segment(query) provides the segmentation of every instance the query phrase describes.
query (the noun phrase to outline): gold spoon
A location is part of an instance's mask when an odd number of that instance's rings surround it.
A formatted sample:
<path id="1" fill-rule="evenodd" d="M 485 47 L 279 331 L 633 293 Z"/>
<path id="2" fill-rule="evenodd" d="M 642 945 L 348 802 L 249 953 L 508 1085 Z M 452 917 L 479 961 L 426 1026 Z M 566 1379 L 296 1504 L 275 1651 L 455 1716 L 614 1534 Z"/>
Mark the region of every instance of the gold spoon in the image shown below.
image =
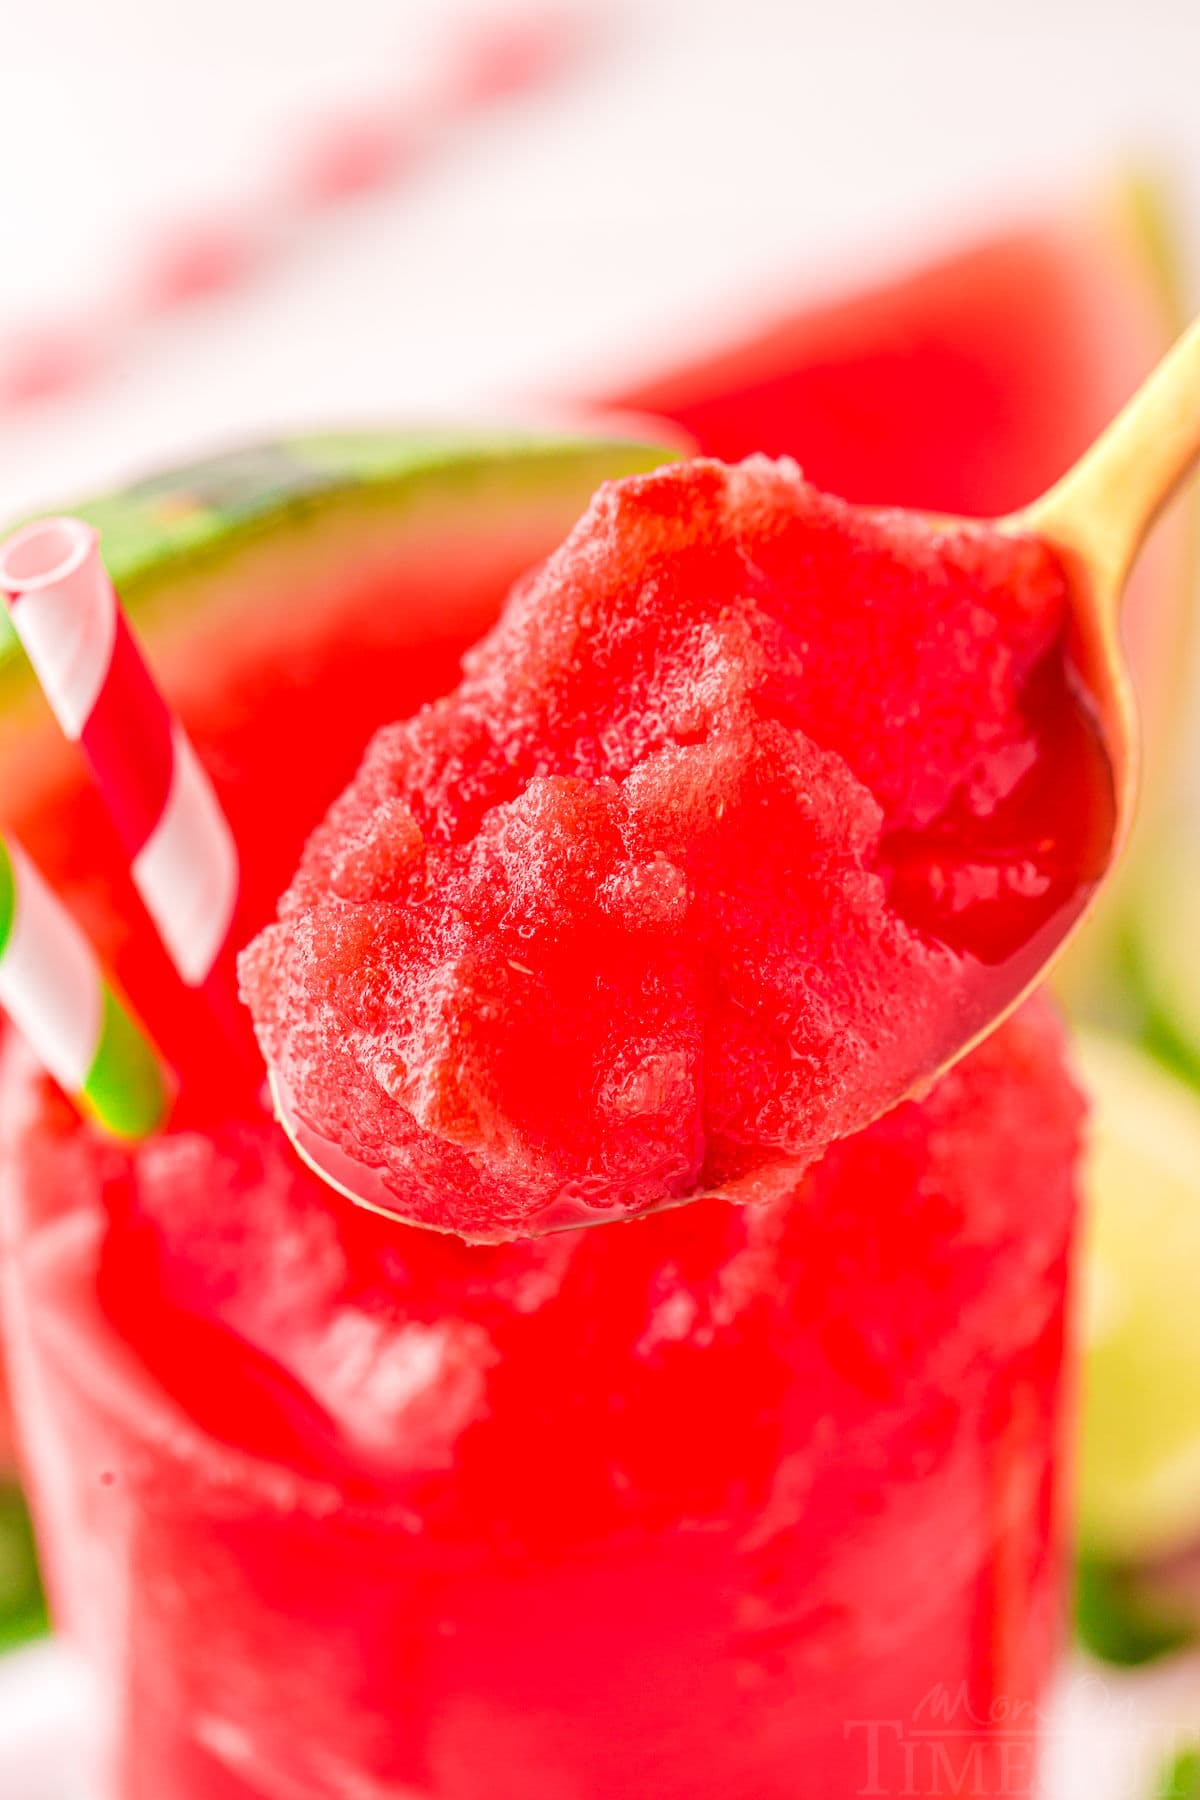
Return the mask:
<path id="1" fill-rule="evenodd" d="M 1072 656 L 1092 702 L 1113 775 L 1115 799 L 1113 830 L 1105 869 L 1111 869 L 1127 837 L 1133 815 L 1137 778 L 1139 731 L 1131 681 L 1119 630 L 1121 604 L 1128 576 L 1152 524 L 1200 456 L 1200 323 L 1198 319 L 1181 337 L 1115 419 L 1069 471 L 1043 497 L 999 523 L 1002 530 L 1036 536 L 1055 549 L 1068 580 L 1073 633 Z M 1054 955 L 1058 954 L 1075 931 L 1076 921 Z"/>
<path id="2" fill-rule="evenodd" d="M 1041 982 L 1087 916 L 1128 835 L 1134 807 L 1137 773 L 1138 728 L 1131 681 L 1119 633 L 1120 606 L 1129 572 L 1153 522 L 1200 455 L 1200 319 L 1180 339 L 1113 422 L 1060 481 L 1034 503 L 991 524 L 994 531 L 1041 540 L 1058 556 L 1068 588 L 1068 623 L 1064 650 L 1086 702 L 1111 778 L 1111 805 L 1103 817 L 1104 838 L 1093 849 L 1084 897 L 1047 922 L 998 978 L 981 988 L 970 1017 L 959 1018 L 963 1031 L 940 1065 L 919 1081 L 922 1092 L 985 1036 Z M 362 1167 L 304 1123 L 279 1072 L 268 1073 L 277 1117 L 302 1159 L 329 1184 L 360 1204 L 395 1216 L 395 1204 L 379 1171 Z M 543 1213 L 542 1230 L 597 1223 L 621 1214 L 590 1209 L 572 1198 L 553 1221 Z M 932 529 L 980 530 L 981 520 L 928 515 Z"/>
<path id="3" fill-rule="evenodd" d="M 1084 903 L 1065 914 L 1052 931 L 1038 934 L 1036 960 L 1015 959 L 1021 975 L 1007 994 L 995 988 L 996 1008 L 919 1087 L 922 1092 L 986 1037 L 1040 985 L 1091 914 L 1128 838 L 1134 815 L 1139 772 L 1140 728 L 1130 671 L 1120 633 L 1121 608 L 1128 578 L 1152 525 L 1200 458 L 1200 318 L 1181 336 L 1114 419 L 1060 480 L 1031 504 L 990 524 L 1008 535 L 1037 538 L 1055 552 L 1068 588 L 1067 656 L 1084 691 L 1111 776 L 1112 800 L 1107 841 L 1099 851 L 1097 877 Z M 938 527 L 978 528 L 979 520 L 937 515 Z"/>

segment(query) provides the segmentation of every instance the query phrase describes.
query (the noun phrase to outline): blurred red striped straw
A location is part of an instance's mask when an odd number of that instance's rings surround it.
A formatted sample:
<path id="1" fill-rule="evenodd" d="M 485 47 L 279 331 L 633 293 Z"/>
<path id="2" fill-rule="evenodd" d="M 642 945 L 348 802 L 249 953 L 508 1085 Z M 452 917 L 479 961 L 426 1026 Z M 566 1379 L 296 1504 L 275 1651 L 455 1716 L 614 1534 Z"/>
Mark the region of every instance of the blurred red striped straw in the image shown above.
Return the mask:
<path id="1" fill-rule="evenodd" d="M 199 301 L 247 284 L 291 243 L 298 233 L 331 209 L 406 176 L 466 122 L 515 97 L 549 84 L 576 58 L 597 23 L 594 16 L 548 8 L 460 26 L 449 33 L 442 60 L 417 89 L 344 109 L 315 124 L 279 176 L 215 215 L 185 219 L 166 227 L 110 294 L 91 295 L 78 313 L 41 321 L 0 344 L 0 410 L 24 408 L 84 385 L 117 360 L 125 346 L 155 321 Z"/>
<path id="2" fill-rule="evenodd" d="M 209 780 L 187 736 L 161 696 L 126 619 L 100 555 L 97 531 L 79 519 L 59 516 L 29 524 L 0 546 L 0 586 L 8 600 L 13 623 L 56 718 L 68 738 L 79 742 L 128 857 L 135 884 L 173 964 L 187 987 L 205 987 L 227 942 L 239 890 L 239 861 L 234 839 Z"/>

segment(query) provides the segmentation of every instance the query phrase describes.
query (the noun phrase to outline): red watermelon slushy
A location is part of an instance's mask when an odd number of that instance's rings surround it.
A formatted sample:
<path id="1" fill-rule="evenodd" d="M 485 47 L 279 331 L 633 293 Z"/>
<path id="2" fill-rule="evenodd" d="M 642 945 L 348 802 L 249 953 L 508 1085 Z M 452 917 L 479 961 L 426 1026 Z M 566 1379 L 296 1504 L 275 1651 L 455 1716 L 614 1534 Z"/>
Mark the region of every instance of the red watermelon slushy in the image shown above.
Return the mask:
<path id="1" fill-rule="evenodd" d="M 100 1146 L 13 1052 L 3 1079 L 10 1324 L 25 1440 L 55 1610 L 98 1674 L 106 1732 L 104 1800 L 746 1800 L 854 1794 L 873 1776 L 894 1788 L 916 1756 L 927 1793 L 1028 1794 L 1034 1722 L 1059 1628 L 1057 1447 L 1065 1281 L 1078 1110 L 1053 1019 L 1030 1006 L 917 1104 L 837 1147 L 790 1197 L 746 1208 L 712 1200 L 628 1224 L 486 1248 L 400 1225 L 342 1203 L 304 1170 L 263 1117 L 174 1133 L 132 1154 Z"/>

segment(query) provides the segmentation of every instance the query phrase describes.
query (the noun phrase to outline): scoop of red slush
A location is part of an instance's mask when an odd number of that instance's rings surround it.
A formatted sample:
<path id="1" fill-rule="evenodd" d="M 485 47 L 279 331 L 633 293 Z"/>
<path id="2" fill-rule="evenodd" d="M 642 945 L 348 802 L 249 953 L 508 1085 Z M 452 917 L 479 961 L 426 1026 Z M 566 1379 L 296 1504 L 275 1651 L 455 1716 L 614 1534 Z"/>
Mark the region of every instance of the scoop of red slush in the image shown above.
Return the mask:
<path id="1" fill-rule="evenodd" d="M 469 657 L 457 691 L 375 737 L 358 775 L 313 836 L 278 918 L 244 954 L 241 977 L 286 1121 L 307 1155 L 354 1195 L 405 1218 L 485 1241 L 637 1213 L 712 1189 L 745 1200 L 786 1191 L 802 1167 L 920 1085 L 1012 996 L 1025 960 L 1100 872 L 1093 799 L 1107 772 L 1063 656 L 1066 584 L 1048 547 L 983 526 L 936 527 L 904 512 L 865 512 L 812 489 L 791 462 L 753 458 L 735 467 L 700 460 L 604 487 L 565 544 L 515 590 L 496 629 Z"/>

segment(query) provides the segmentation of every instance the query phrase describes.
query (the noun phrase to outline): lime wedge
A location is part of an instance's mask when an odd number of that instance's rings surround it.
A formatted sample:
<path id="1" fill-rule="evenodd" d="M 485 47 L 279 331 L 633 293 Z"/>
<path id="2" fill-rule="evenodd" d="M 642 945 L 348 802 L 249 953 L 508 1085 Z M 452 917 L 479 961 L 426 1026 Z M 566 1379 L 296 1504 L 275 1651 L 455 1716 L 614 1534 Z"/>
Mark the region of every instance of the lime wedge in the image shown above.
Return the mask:
<path id="1" fill-rule="evenodd" d="M 1087 1555 L 1119 1562 L 1138 1562 L 1171 1554 L 1200 1539 L 1200 1096 L 1139 1048 L 1093 1033 L 1080 1043 L 1081 1070 L 1093 1102 L 1086 1170 L 1089 1210 L 1082 1304 L 1085 1354 L 1080 1493 L 1081 1538 Z"/>
<path id="2" fill-rule="evenodd" d="M 1155 1800 L 1200 1800 L 1200 1750 L 1192 1748 L 1182 1752 L 1168 1763 L 1161 1773 L 1155 1793 Z"/>

